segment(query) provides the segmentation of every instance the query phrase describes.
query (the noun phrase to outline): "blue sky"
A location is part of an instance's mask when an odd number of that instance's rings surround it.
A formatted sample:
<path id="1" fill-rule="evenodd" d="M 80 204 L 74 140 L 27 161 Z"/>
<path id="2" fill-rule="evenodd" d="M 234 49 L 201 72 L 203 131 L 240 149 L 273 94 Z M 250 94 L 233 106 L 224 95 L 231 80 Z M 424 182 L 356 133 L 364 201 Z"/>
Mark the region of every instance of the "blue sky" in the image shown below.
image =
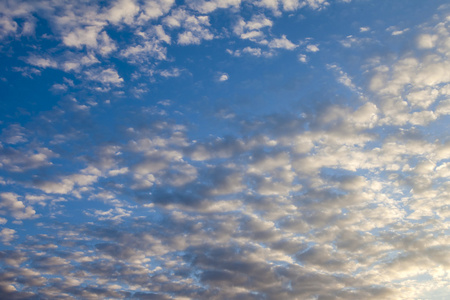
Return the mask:
<path id="1" fill-rule="evenodd" d="M 0 5 L 0 299 L 447 299 L 450 295 L 449 189 L 450 163 L 450 7 L 445 1 L 301 0 L 213 0 L 23 1 L 1 0 Z"/>

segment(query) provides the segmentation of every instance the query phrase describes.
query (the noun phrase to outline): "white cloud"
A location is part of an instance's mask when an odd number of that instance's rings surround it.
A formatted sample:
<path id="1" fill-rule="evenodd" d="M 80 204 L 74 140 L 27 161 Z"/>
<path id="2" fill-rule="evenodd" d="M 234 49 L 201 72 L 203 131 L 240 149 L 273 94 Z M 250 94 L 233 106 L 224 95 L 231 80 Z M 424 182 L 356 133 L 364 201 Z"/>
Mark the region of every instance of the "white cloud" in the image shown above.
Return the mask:
<path id="1" fill-rule="evenodd" d="M 226 81 L 230 78 L 229 77 L 228 74 L 224 73 L 220 75 L 218 80 L 221 82 Z"/>
<path id="2" fill-rule="evenodd" d="M 9 245 L 11 241 L 17 238 L 16 231 L 12 229 L 8 228 L 3 228 L 0 232 L 0 239 L 4 244 Z"/>
<path id="3" fill-rule="evenodd" d="M 139 17 L 140 20 L 145 21 L 159 18 L 169 12 L 171 8 L 175 2 L 175 0 L 156 0 L 154 1 L 146 1 L 144 5 L 143 6 L 143 11 Z"/>
<path id="4" fill-rule="evenodd" d="M 139 61 L 145 61 L 151 58 L 155 58 L 159 60 L 166 60 L 166 55 L 167 49 L 158 42 L 156 41 L 146 41 L 143 43 L 135 46 L 131 46 L 121 52 L 121 55 L 127 58 L 130 58 Z"/>
<path id="5" fill-rule="evenodd" d="M 83 65 L 89 66 L 93 64 L 100 63 L 100 61 L 96 58 L 94 54 L 90 53 L 88 53 L 88 54 L 82 57 L 80 62 L 81 62 L 82 66 Z"/>
<path id="6" fill-rule="evenodd" d="M 294 11 L 305 5 L 305 3 L 300 3 L 300 1 L 298 0 L 282 0 L 281 3 L 282 1 L 283 10 L 286 11 Z"/>
<path id="7" fill-rule="evenodd" d="M 416 40 L 416 49 L 424 49 L 425 55 L 415 57 L 410 53 L 404 55 L 395 61 L 392 65 L 388 66 L 379 65 L 372 70 L 373 75 L 370 82 L 370 89 L 380 95 L 381 99 L 379 106 L 385 115 L 383 121 L 388 123 L 403 124 L 410 123 L 416 125 L 424 126 L 437 119 L 444 111 L 445 103 L 444 99 L 440 98 L 440 94 L 445 94 L 445 86 L 450 80 L 450 72 L 448 72 L 449 62 L 441 53 L 446 53 L 446 42 L 450 37 L 450 33 L 440 23 L 433 28 L 423 28 L 427 33 L 418 33 Z M 435 110 L 429 110 L 431 106 Z"/>
<path id="8" fill-rule="evenodd" d="M 55 92 L 62 92 L 67 91 L 68 87 L 67 85 L 63 84 L 53 84 L 51 88 L 50 89 Z"/>
<path id="9" fill-rule="evenodd" d="M 3 38 L 11 34 L 16 33 L 18 27 L 16 22 L 11 19 L 5 18 L 1 18 L 0 21 L 0 38 Z"/>
<path id="10" fill-rule="evenodd" d="M 239 36 L 243 39 L 248 39 L 252 41 L 257 41 L 262 43 L 266 41 L 264 40 L 262 40 L 265 36 L 263 32 L 255 30 L 251 31 L 248 31 L 244 33 L 243 33 Z"/>
<path id="11" fill-rule="evenodd" d="M 346 86 L 352 90 L 357 91 L 358 89 L 352 81 L 352 78 L 338 66 L 336 65 L 327 65 L 327 68 L 333 70 L 335 70 L 338 76 L 338 81 L 342 84 Z"/>
<path id="12" fill-rule="evenodd" d="M 10 147 L 4 148 L 0 143 L 0 166 L 4 168 L 13 172 L 23 172 L 27 170 L 34 169 L 45 166 L 51 165 L 50 159 L 59 156 L 47 148 L 41 147 L 34 148 L 23 144 L 21 148 L 17 149 Z M 10 142 L 18 143 L 24 140 L 18 140 L 19 136 L 14 136 L 9 138 Z"/>
<path id="13" fill-rule="evenodd" d="M 20 143 L 27 142 L 26 132 L 25 134 L 26 129 L 18 124 L 11 124 L 10 126 L 2 130 L 1 136 L 0 136 L 3 143 L 12 144 L 16 144 Z"/>
<path id="14" fill-rule="evenodd" d="M 299 61 L 303 63 L 307 63 L 308 59 L 308 57 L 304 54 L 299 54 L 298 59 Z"/>
<path id="15" fill-rule="evenodd" d="M 271 27 L 273 26 L 273 22 L 265 16 L 263 15 L 254 15 L 251 19 L 250 21 L 244 23 L 244 28 L 250 30 L 257 30 L 261 29 L 265 27 Z"/>
<path id="16" fill-rule="evenodd" d="M 100 69 L 90 70 L 85 72 L 86 75 L 89 80 L 96 81 L 100 82 L 104 84 L 110 84 L 114 85 L 119 86 L 122 84 L 123 80 L 119 75 L 116 70 L 112 68 L 107 68 L 109 69 Z"/>
<path id="17" fill-rule="evenodd" d="M 121 22 L 128 24 L 133 24 L 134 18 L 138 13 L 140 9 L 138 5 L 132 0 L 117 0 L 114 4 L 108 11 L 106 17 L 107 20 L 114 24 Z"/>
<path id="18" fill-rule="evenodd" d="M 223 9 L 235 8 L 239 8 L 240 4 L 241 4 L 241 0 L 214 0 L 210 1 L 200 0 L 192 0 L 187 2 L 189 7 L 198 11 L 205 14 L 210 13 L 220 8 Z"/>
<path id="19" fill-rule="evenodd" d="M 208 16 L 197 16 L 189 14 L 188 12 L 182 9 L 172 10 L 172 12 L 170 15 L 164 18 L 163 23 L 170 28 L 178 28 L 180 27 L 184 29 L 184 32 L 178 34 L 178 38 L 177 43 L 181 45 L 200 44 L 204 40 L 211 40 L 215 37 L 208 28 L 210 25 Z"/>
<path id="20" fill-rule="evenodd" d="M 242 39 L 248 39 L 255 42 L 263 42 L 265 35 L 262 30 L 268 27 L 272 27 L 273 23 L 270 19 L 263 15 L 255 15 L 248 21 L 246 21 L 242 18 L 238 19 L 233 28 L 233 32 L 237 35 Z"/>
<path id="21" fill-rule="evenodd" d="M 152 28 L 154 31 L 154 32 L 160 41 L 164 41 L 165 43 L 170 44 L 171 42 L 171 37 L 165 33 L 164 29 L 163 29 L 162 25 L 157 25 Z"/>
<path id="22" fill-rule="evenodd" d="M 173 104 L 173 102 L 171 100 L 168 99 L 159 101 L 158 100 L 158 104 L 164 106 L 169 106 Z"/>
<path id="23" fill-rule="evenodd" d="M 325 8 L 330 5 L 329 4 L 326 0 L 307 0 L 303 2 L 305 3 L 310 7 L 314 9 L 320 10 Z M 349 0 L 344 1 L 345 2 Z"/>
<path id="24" fill-rule="evenodd" d="M 360 29 L 360 32 L 366 32 L 370 30 L 370 27 L 360 27 L 359 31 Z"/>
<path id="25" fill-rule="evenodd" d="M 311 44 L 306 46 L 306 51 L 311 52 L 318 52 L 319 50 L 318 46 L 316 45 Z"/>
<path id="26" fill-rule="evenodd" d="M 132 211 L 124 209 L 125 208 L 116 207 L 116 208 L 108 210 L 109 211 L 95 210 L 91 211 L 93 212 L 85 212 L 86 215 L 95 217 L 96 218 L 100 221 L 105 221 L 105 220 L 117 222 L 123 222 L 123 218 L 126 218 L 131 216 L 132 215 Z"/>
<path id="27" fill-rule="evenodd" d="M 47 180 L 34 180 L 33 184 L 39 189 L 46 193 L 51 194 L 66 194 L 73 193 L 76 197 L 80 198 L 80 192 L 86 191 L 86 188 L 92 185 L 97 182 L 102 172 L 95 168 L 89 167 L 88 168 L 81 170 L 80 173 L 76 173 L 71 175 L 62 176 L 57 180 L 53 181 Z"/>
<path id="28" fill-rule="evenodd" d="M 92 48 L 96 48 L 98 44 L 98 38 L 99 34 L 102 29 L 102 26 L 91 25 L 93 26 L 87 26 L 83 28 L 77 28 L 69 33 L 63 37 L 63 42 L 66 46 L 80 48 L 83 46 L 86 46 Z"/>
<path id="29" fill-rule="evenodd" d="M 242 49 L 242 52 L 245 53 L 255 56 L 261 56 L 262 54 L 262 50 L 259 48 L 245 47 L 247 48 Z"/>
<path id="30" fill-rule="evenodd" d="M 11 216 L 18 220 L 28 219 L 32 219 L 38 217 L 35 210 L 30 206 L 26 206 L 22 201 L 18 200 L 19 196 L 18 194 L 8 192 L 0 193 L 0 208 L 7 210 Z"/>
<path id="31" fill-rule="evenodd" d="M 115 176 L 128 173 L 129 170 L 128 167 L 122 167 L 124 168 L 114 170 L 110 170 L 109 173 L 110 176 Z"/>
<path id="32" fill-rule="evenodd" d="M 435 47 L 436 43 L 437 39 L 438 41 L 438 36 L 436 35 L 424 34 L 422 34 L 417 37 L 417 44 L 418 48 L 425 49 L 429 49 Z"/>
<path id="33" fill-rule="evenodd" d="M 18 37 L 23 36 L 32 35 L 34 32 L 36 20 L 32 14 L 35 9 L 32 4 L 21 1 L 17 1 L 13 3 L 0 3 L 0 11 L 2 12 L 2 16 L 0 18 L 0 38 L 4 38 L 11 35 L 14 35 Z M 18 23 L 19 19 L 23 24 L 20 26 Z"/>
<path id="34" fill-rule="evenodd" d="M 439 94 L 438 90 L 429 88 L 425 88 L 427 89 L 418 90 L 414 90 L 410 92 L 406 96 L 406 98 L 411 105 L 418 107 L 425 108 L 429 107 L 437 98 Z"/>
<path id="35" fill-rule="evenodd" d="M 195 45 L 199 45 L 203 39 L 208 40 L 210 40 L 214 38 L 214 34 L 213 36 L 208 30 L 203 30 L 199 31 L 195 31 L 197 32 L 190 31 L 186 31 L 178 35 L 178 39 L 177 43 L 181 45 L 189 45 L 193 44 Z"/>
<path id="36" fill-rule="evenodd" d="M 55 68 L 57 67 L 57 63 L 49 58 L 46 58 L 34 56 L 30 56 L 27 60 L 28 63 L 34 66 L 36 66 L 42 68 Z"/>
<path id="37" fill-rule="evenodd" d="M 276 39 L 276 38 L 271 41 L 268 45 L 270 48 L 283 49 L 292 50 L 298 47 L 298 45 L 296 45 L 290 41 L 286 38 L 286 35 L 282 35 L 281 38 Z"/>
<path id="38" fill-rule="evenodd" d="M 280 15 L 280 13 L 278 9 L 279 3 L 278 5 L 278 0 L 260 0 L 256 2 L 255 1 L 254 5 L 266 8 L 267 9 L 272 10 L 272 12 L 276 15 Z"/>
<path id="39" fill-rule="evenodd" d="M 98 52 L 102 55 L 107 55 L 111 53 L 117 49 L 117 47 L 115 43 L 108 35 L 104 30 L 100 35 L 99 40 L 99 47 Z"/>
<path id="40" fill-rule="evenodd" d="M 183 71 L 177 68 L 173 68 L 169 70 L 164 70 L 160 72 L 160 75 L 166 78 L 173 77 L 179 77 L 181 74 L 182 72 Z"/>
<path id="41" fill-rule="evenodd" d="M 394 30 L 392 33 L 393 36 L 401 35 L 402 34 L 410 30 L 407 28 L 406 29 L 400 30 Z"/>

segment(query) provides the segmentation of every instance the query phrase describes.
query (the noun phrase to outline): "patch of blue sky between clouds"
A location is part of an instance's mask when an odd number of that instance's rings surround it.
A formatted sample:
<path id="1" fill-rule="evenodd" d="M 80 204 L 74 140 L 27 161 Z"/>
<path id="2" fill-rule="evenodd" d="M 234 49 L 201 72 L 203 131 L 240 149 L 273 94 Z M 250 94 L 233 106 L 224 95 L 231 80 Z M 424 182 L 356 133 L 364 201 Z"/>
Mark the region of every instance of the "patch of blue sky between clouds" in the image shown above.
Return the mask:
<path id="1" fill-rule="evenodd" d="M 450 91 L 450 9 L 445 0 L 432 2 L 340 0 L 274 0 L 252 1 L 228 0 L 129 0 L 82 2 L 42 0 L 1 1 L 0 6 L 0 115 L 0 298 L 17 299 L 444 299 L 449 296 L 449 261 Z"/>

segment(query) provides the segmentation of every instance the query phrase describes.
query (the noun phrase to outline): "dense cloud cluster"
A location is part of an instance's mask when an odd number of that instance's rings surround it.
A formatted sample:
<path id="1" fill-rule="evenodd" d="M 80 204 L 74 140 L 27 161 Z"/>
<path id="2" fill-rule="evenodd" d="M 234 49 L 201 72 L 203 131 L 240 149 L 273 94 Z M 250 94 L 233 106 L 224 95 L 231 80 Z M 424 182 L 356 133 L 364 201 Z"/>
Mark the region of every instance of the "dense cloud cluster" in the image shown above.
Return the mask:
<path id="1" fill-rule="evenodd" d="M 228 58 L 270 60 L 285 53 L 301 68 L 327 47 L 338 47 L 343 54 L 384 42 L 367 27 L 360 27 L 356 35 L 321 43 L 309 38 L 294 40 L 275 26 L 304 11 L 318 15 L 333 5 L 357 5 L 346 1 L 305 0 L 257 1 L 226 0 L 177 2 L 170 0 L 96 2 L 43 0 L 37 1 L 4 1 L 0 3 L 0 54 L 5 58 L 22 47 L 26 48 L 8 72 L 33 81 L 52 71 L 60 73 L 50 85 L 48 94 L 59 98 L 48 110 L 11 117 L 1 123 L 0 152 L 0 298 L 9 299 L 438 299 L 450 294 L 450 243 L 449 212 L 450 141 L 447 134 L 450 114 L 450 18 L 448 7 L 442 5 L 428 22 L 411 28 L 388 28 L 383 34 L 412 40 L 403 51 L 370 53 L 355 70 L 350 63 L 325 61 L 322 68 L 333 81 L 319 84 L 344 91 L 345 101 L 307 99 L 309 103 L 298 109 L 297 103 L 271 98 L 267 111 L 260 109 L 268 99 L 210 104 L 196 92 L 209 89 L 204 82 L 195 81 L 192 69 L 182 66 L 180 51 L 227 41 L 222 50 Z M 141 99 L 172 79 L 190 81 L 192 94 L 149 101 Z M 208 85 L 232 85 L 233 71 L 214 70 Z M 276 101 L 287 110 L 271 109 Z M 182 62 L 187 65 L 196 58 L 194 54 Z M 259 86 L 256 81 L 247 80 L 245 86 Z M 328 97 L 321 87 L 320 99 Z M 253 106 L 247 114 L 246 105 Z"/>

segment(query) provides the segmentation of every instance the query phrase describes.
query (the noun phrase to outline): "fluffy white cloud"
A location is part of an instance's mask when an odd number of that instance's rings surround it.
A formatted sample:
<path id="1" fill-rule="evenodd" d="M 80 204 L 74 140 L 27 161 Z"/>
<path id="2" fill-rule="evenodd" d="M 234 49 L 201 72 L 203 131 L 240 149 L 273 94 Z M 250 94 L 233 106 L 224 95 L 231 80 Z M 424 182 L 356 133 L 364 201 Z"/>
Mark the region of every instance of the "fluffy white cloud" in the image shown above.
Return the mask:
<path id="1" fill-rule="evenodd" d="M 270 19 L 263 15 L 254 15 L 249 21 L 245 21 L 243 18 L 239 18 L 235 25 L 234 24 L 233 32 L 237 35 L 242 39 L 247 39 L 251 41 L 262 43 L 266 43 L 265 39 L 264 41 L 265 33 L 262 31 L 266 28 L 272 27 L 273 23 Z"/>
<path id="2" fill-rule="evenodd" d="M 175 4 L 175 0 L 156 0 L 154 1 L 145 1 L 145 2 L 142 8 L 143 9 L 143 13 L 139 16 L 139 20 L 144 21 L 155 19 L 156 19 L 168 13 L 173 5 Z"/>
<path id="3" fill-rule="evenodd" d="M 0 209 L 6 209 L 10 215 L 16 219 L 20 220 L 27 219 L 32 219 L 38 217 L 35 210 L 30 206 L 26 206 L 22 201 L 18 200 L 19 196 L 16 193 L 5 192 L 0 194 Z M 5 214 L 4 212 L 1 214 Z"/>
<path id="4" fill-rule="evenodd" d="M 369 88 L 380 96 L 380 107 L 385 115 L 384 121 L 389 123 L 402 124 L 409 122 L 415 125 L 426 125 L 440 117 L 438 112 L 443 112 L 446 110 L 426 110 L 433 104 L 442 102 L 438 107 L 440 108 L 445 106 L 445 100 L 438 97 L 442 94 L 445 94 L 445 86 L 450 80 L 450 73 L 447 71 L 449 62 L 446 56 L 442 56 L 438 53 L 446 53 L 445 41 L 450 39 L 450 34 L 447 29 L 443 29 L 443 23 L 439 23 L 436 27 L 436 33 L 419 34 L 417 37 L 417 48 L 427 52 L 423 56 L 417 57 L 407 54 L 397 60 L 392 66 L 380 65 L 374 68 Z M 437 51 L 432 50 L 438 47 Z"/>
<path id="5" fill-rule="evenodd" d="M 298 59 L 300 62 L 305 63 L 308 61 L 308 57 L 304 54 L 299 54 Z"/>
<path id="6" fill-rule="evenodd" d="M 89 70 L 85 72 L 86 75 L 90 80 L 97 81 L 104 84 L 110 84 L 118 86 L 124 81 L 119 75 L 116 70 L 112 68 L 107 68 L 109 69 L 99 69 Z"/>
<path id="7" fill-rule="evenodd" d="M 20 149 L 16 149 L 12 147 L 3 147 L 0 143 L 0 168 L 4 168 L 10 170 L 14 172 L 23 172 L 30 169 L 34 169 L 39 168 L 45 166 L 51 165 L 50 159 L 57 156 L 54 152 L 47 148 L 41 147 L 34 148 L 27 145 L 23 145 Z M 14 144 L 24 140 L 18 140 L 19 136 L 14 136 L 7 139 Z"/>
<path id="8" fill-rule="evenodd" d="M 225 73 L 220 75 L 218 80 L 222 82 L 225 81 L 227 81 L 229 79 L 229 75 Z"/>
<path id="9" fill-rule="evenodd" d="M 55 68 L 57 67 L 57 63 L 49 58 L 38 57 L 36 56 L 32 56 L 27 59 L 27 61 L 28 63 L 34 66 L 36 66 L 42 68 L 49 68 L 47 67 Z"/>
<path id="10" fill-rule="evenodd" d="M 63 43 L 67 46 L 79 48 L 83 46 L 87 46 L 92 48 L 97 47 L 98 43 L 98 38 L 99 34 L 103 27 L 99 26 L 91 25 L 93 26 L 87 26 L 84 28 L 78 28 L 63 37 Z"/>
<path id="11" fill-rule="evenodd" d="M 180 28 L 184 29 L 184 32 L 178 34 L 178 39 L 177 43 L 181 45 L 200 44 L 202 40 L 211 40 L 215 37 L 208 28 L 210 25 L 209 21 L 209 17 L 204 15 L 197 16 L 189 14 L 186 10 L 180 9 L 171 11 L 173 12 L 170 15 L 164 18 L 163 23 L 170 28 Z"/>
<path id="12" fill-rule="evenodd" d="M 437 39 L 438 41 L 438 36 L 436 35 L 424 34 L 422 34 L 417 37 L 417 44 L 418 48 L 425 49 L 429 49 L 435 47 L 436 43 Z"/>
<path id="13" fill-rule="evenodd" d="M 12 229 L 8 228 L 3 228 L 0 232 L 0 240 L 5 244 L 9 245 L 11 241 L 17 238 L 16 231 Z"/>
<path id="14" fill-rule="evenodd" d="M 292 50 L 298 47 L 299 46 L 295 44 L 290 41 L 286 38 L 286 35 L 282 35 L 281 38 L 276 38 L 271 41 L 268 45 L 271 48 L 275 48 L 275 49 L 279 48 L 283 49 Z"/>
<path id="15" fill-rule="evenodd" d="M 370 27 L 360 27 L 360 32 L 366 32 L 370 30 Z"/>
<path id="16" fill-rule="evenodd" d="M 316 45 L 311 44 L 306 46 L 306 51 L 309 52 L 317 52 L 319 51 L 319 47 Z"/>
<path id="17" fill-rule="evenodd" d="M 136 2 L 132 0 L 117 0 L 113 5 L 108 11 L 106 16 L 107 20 L 114 24 L 116 24 L 120 22 L 124 22 L 126 24 L 130 24 L 134 21 L 134 17 L 138 14 L 140 9 Z"/>

